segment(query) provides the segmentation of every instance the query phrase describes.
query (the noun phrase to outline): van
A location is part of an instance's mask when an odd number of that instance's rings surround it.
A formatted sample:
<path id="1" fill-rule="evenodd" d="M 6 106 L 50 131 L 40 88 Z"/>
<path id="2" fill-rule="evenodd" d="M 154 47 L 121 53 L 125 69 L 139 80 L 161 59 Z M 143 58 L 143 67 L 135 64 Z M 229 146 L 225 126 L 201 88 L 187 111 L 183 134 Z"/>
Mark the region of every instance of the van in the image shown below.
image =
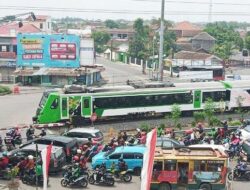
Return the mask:
<path id="1" fill-rule="evenodd" d="M 127 165 L 129 171 L 133 171 L 136 175 L 140 175 L 142 167 L 143 161 L 143 155 L 145 151 L 146 147 L 142 146 L 127 146 L 123 147 L 117 147 L 115 150 L 106 152 L 101 152 L 92 158 L 92 168 L 97 169 L 103 162 L 107 164 L 106 165 L 107 169 L 110 169 L 112 165 L 113 161 L 117 166 L 118 164 L 118 160 L 121 158 L 123 158 Z"/>
<path id="2" fill-rule="evenodd" d="M 17 164 L 21 159 L 21 157 L 27 157 L 30 155 L 34 156 L 35 159 L 38 153 L 38 160 L 41 160 L 41 151 L 46 148 L 47 148 L 48 145 L 37 144 L 37 148 L 38 152 L 37 153 L 36 150 L 36 144 L 31 144 L 19 149 L 17 149 L 10 152 L 8 156 L 9 156 L 11 165 L 12 164 Z M 62 147 L 54 146 L 52 146 L 51 157 L 50 161 L 49 170 L 50 173 L 54 173 L 60 171 L 61 171 L 62 167 L 66 164 L 66 156 Z"/>

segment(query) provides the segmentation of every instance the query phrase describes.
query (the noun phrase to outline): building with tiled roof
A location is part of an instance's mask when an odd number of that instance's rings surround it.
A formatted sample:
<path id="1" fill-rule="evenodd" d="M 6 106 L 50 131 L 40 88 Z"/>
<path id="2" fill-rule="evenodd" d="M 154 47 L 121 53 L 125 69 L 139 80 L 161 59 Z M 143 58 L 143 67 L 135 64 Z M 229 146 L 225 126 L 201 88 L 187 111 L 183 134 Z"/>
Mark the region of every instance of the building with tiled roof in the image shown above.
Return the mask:
<path id="1" fill-rule="evenodd" d="M 198 34 L 191 39 L 192 47 L 192 48 L 196 50 L 199 49 L 203 49 L 209 52 L 210 51 L 212 50 L 215 44 L 216 40 L 215 38 L 210 35 L 206 32 L 202 32 Z"/>
<path id="2" fill-rule="evenodd" d="M 172 28 L 168 29 L 176 33 L 177 38 L 184 37 L 193 37 L 203 31 L 202 30 L 199 26 L 198 26 L 191 23 L 187 21 L 185 21 L 175 24 Z"/>
<path id="3" fill-rule="evenodd" d="M 27 21 L 35 26 L 41 30 L 46 33 L 50 33 L 48 34 L 52 33 L 52 23 L 51 16 L 45 15 L 35 15 L 36 19 L 34 20 L 30 17 L 29 17 L 25 20 Z"/>

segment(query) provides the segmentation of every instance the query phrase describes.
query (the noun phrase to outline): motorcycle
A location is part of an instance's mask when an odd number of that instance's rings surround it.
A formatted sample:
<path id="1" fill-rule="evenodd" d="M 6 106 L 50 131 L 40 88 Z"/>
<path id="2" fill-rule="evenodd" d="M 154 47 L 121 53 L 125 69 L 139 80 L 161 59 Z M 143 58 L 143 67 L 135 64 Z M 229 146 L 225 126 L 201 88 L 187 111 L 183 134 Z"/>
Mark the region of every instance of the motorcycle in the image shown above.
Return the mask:
<path id="1" fill-rule="evenodd" d="M 63 187 L 72 186 L 80 186 L 86 188 L 88 185 L 88 180 L 86 179 L 88 179 L 86 175 L 79 175 L 81 176 L 76 178 L 76 180 L 72 174 L 72 172 L 68 171 L 67 173 L 66 171 L 62 179 L 61 180 L 61 184 Z"/>
<path id="2" fill-rule="evenodd" d="M 62 176 L 63 176 L 70 172 L 71 170 L 72 172 L 72 169 L 74 165 L 75 164 L 73 164 L 69 165 L 63 166 L 62 171 Z M 88 180 L 89 176 L 90 170 L 89 172 L 88 168 L 81 168 L 80 171 L 80 175 L 83 176 L 85 176 Z"/>
<path id="3" fill-rule="evenodd" d="M 13 138 L 10 136 L 6 136 L 4 139 L 4 140 L 6 147 L 7 151 L 10 151 L 14 149 L 15 147 L 13 145 Z"/>
<path id="4" fill-rule="evenodd" d="M 115 182 L 113 175 L 111 173 L 107 172 L 102 175 L 100 180 L 97 179 L 98 171 L 94 171 L 90 176 L 89 179 L 89 183 L 92 184 L 96 184 L 94 183 L 107 185 L 109 186 L 113 186 Z"/>
<path id="5" fill-rule="evenodd" d="M 130 171 L 119 171 L 114 169 L 109 172 L 112 173 L 116 179 L 121 179 L 119 180 L 129 183 L 127 182 L 131 182 L 132 178 L 132 175 L 128 172 Z"/>
<path id="6" fill-rule="evenodd" d="M 37 185 L 42 186 L 43 184 L 43 175 L 41 175 L 37 176 L 37 181 L 36 178 L 35 172 L 34 174 L 31 174 L 27 171 L 25 171 L 23 175 L 22 177 L 21 175 L 21 181 L 24 183 L 22 184 L 33 185 L 39 184 Z"/>
<path id="7" fill-rule="evenodd" d="M 249 181 L 250 179 L 250 170 L 248 170 L 244 171 L 244 174 L 242 175 L 240 175 L 239 170 L 237 167 L 237 166 L 232 170 L 234 171 L 230 171 L 228 174 L 228 180 L 232 181 L 233 180 L 244 180 Z"/>
<path id="8" fill-rule="evenodd" d="M 0 170 L 0 179 L 9 180 L 11 179 L 10 174 L 9 176 L 10 171 L 10 167 L 7 168 L 3 170 Z"/>

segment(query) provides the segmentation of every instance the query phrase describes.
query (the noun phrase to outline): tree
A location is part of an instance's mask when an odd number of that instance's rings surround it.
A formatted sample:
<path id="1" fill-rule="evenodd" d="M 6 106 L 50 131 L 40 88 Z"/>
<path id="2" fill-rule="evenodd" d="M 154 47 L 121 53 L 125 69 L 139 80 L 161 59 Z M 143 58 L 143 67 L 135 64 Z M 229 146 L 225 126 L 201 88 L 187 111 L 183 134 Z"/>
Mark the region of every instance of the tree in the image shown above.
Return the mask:
<path id="1" fill-rule="evenodd" d="M 214 50 L 213 48 L 213 53 L 220 57 L 221 58 L 225 61 L 227 61 L 232 53 L 232 52 L 234 49 L 241 50 L 244 46 L 244 42 L 242 38 L 240 36 L 239 32 L 235 31 L 236 27 L 235 29 L 236 25 L 234 23 L 220 22 L 214 22 L 216 23 L 211 23 L 206 26 L 205 31 L 215 38 L 216 40 L 216 44 Z"/>
<path id="2" fill-rule="evenodd" d="M 236 103 L 238 108 L 237 108 L 236 112 L 240 115 L 240 120 L 243 121 L 246 113 L 248 112 L 244 110 L 243 107 L 243 101 L 246 99 L 241 96 L 238 96 L 236 99 Z"/>
<path id="3" fill-rule="evenodd" d="M 181 123 L 180 125 L 179 121 L 181 114 L 181 109 L 179 105 L 177 104 L 173 104 L 171 108 L 171 116 L 170 116 L 174 124 L 174 128 L 175 127 L 179 129 L 181 129 Z"/>
<path id="4" fill-rule="evenodd" d="M 204 112 L 208 120 L 208 124 L 210 125 L 214 125 L 212 123 L 213 119 L 216 106 L 212 99 L 210 98 L 208 98 L 205 103 L 204 108 Z"/>
<path id="5" fill-rule="evenodd" d="M 105 25 L 106 27 L 111 29 L 115 28 L 119 28 L 119 26 L 117 22 L 113 20 L 109 19 L 105 21 Z"/>
<path id="6" fill-rule="evenodd" d="M 249 51 L 250 49 L 250 35 L 247 35 L 245 38 L 245 46 Z"/>
<path id="7" fill-rule="evenodd" d="M 143 21 L 141 18 L 138 18 L 134 23 L 133 27 L 135 31 L 135 35 L 134 36 L 130 42 L 129 47 L 129 54 L 132 58 L 133 57 L 140 59 L 146 59 L 149 55 L 148 43 L 149 29 L 148 27 L 144 26 Z"/>
<path id="8" fill-rule="evenodd" d="M 95 51 L 98 53 L 103 53 L 106 49 L 106 45 L 110 39 L 110 35 L 108 33 L 101 31 L 96 31 L 92 33 L 92 37 L 94 40 L 95 47 Z"/>

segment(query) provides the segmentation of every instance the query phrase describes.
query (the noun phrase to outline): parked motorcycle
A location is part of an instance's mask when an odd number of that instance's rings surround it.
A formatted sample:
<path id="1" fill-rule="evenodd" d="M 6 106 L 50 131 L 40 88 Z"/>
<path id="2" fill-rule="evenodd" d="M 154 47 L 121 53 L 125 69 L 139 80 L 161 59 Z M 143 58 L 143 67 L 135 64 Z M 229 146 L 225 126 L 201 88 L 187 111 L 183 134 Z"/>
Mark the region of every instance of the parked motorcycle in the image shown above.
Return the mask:
<path id="1" fill-rule="evenodd" d="M 130 183 L 132 179 L 132 175 L 128 172 L 130 171 L 125 171 L 111 170 L 110 172 L 112 173 L 115 178 L 128 183 L 129 181 Z"/>
<path id="2" fill-rule="evenodd" d="M 250 179 L 250 170 L 248 170 L 244 171 L 244 174 L 242 174 L 244 175 L 240 174 L 238 167 L 237 169 L 237 165 L 233 170 L 228 173 L 228 180 L 232 181 L 233 180 L 244 180 L 249 181 Z"/>
<path id="3" fill-rule="evenodd" d="M 101 177 L 100 180 L 97 179 L 98 171 L 94 171 L 90 176 L 89 179 L 89 183 L 92 184 L 102 184 L 110 186 L 113 186 L 115 182 L 114 178 L 112 174 L 108 172 L 104 173 Z"/>
<path id="4" fill-rule="evenodd" d="M 33 174 L 31 174 L 27 171 L 25 171 L 23 175 L 22 177 L 21 175 L 21 179 L 24 185 L 25 184 L 30 185 L 34 185 L 39 184 L 37 185 L 42 186 L 43 184 L 43 175 L 41 175 L 37 176 L 38 183 L 36 183 L 36 177 L 35 173 Z"/>

